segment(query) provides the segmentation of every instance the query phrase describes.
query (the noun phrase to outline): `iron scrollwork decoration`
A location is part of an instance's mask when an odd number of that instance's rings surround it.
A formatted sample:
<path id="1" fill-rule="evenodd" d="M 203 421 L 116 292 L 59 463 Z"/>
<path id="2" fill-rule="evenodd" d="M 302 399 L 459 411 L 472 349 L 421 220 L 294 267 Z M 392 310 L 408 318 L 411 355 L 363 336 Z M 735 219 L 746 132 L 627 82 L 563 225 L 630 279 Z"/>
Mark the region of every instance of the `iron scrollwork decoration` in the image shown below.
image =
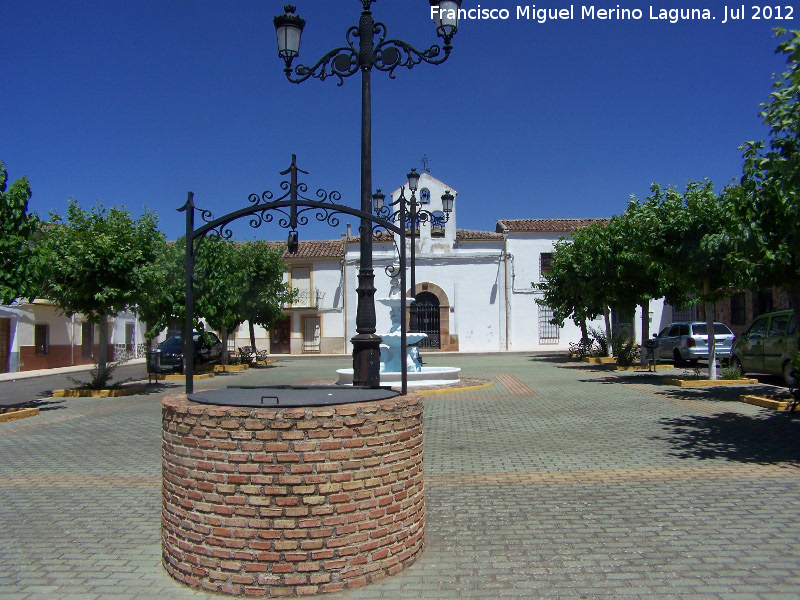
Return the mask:
<path id="1" fill-rule="evenodd" d="M 298 173 L 309 174 L 297 167 L 296 157 L 293 153 L 290 167 L 279 174 L 290 174 L 290 179 L 280 183 L 280 188 L 286 192 L 276 199 L 270 191 L 249 195 L 250 206 L 242 208 L 215 219 L 210 210 L 197 208 L 194 203 L 194 194 L 189 192 L 186 202 L 177 212 L 186 212 L 186 234 L 185 273 L 186 295 L 185 330 L 190 332 L 194 326 L 194 284 L 198 280 L 194 277 L 196 242 L 201 244 L 206 235 L 231 240 L 234 232 L 227 225 L 236 220 L 248 217 L 250 226 L 256 229 L 265 223 L 272 223 L 274 218 L 270 211 L 283 215 L 277 221 L 281 228 L 290 229 L 287 244 L 290 253 L 296 252 L 299 245 L 298 226 L 308 224 L 308 211 L 312 211 L 317 221 L 337 228 L 340 223 L 337 215 L 344 214 L 368 221 L 381 230 L 395 234 L 404 240 L 405 230 L 391 222 L 378 218 L 369 212 L 338 204 L 342 195 L 337 191 L 328 192 L 323 189 L 316 190 L 316 200 L 306 197 L 308 186 L 298 180 Z M 192 393 L 194 367 L 191 346 L 191 336 L 186 336 L 184 342 L 186 393 Z M 405 265 L 405 255 L 400 255 L 401 282 L 404 281 Z M 195 228 L 194 214 L 199 214 L 204 224 Z"/>
<path id="2" fill-rule="evenodd" d="M 416 232 L 422 224 L 429 223 L 432 229 L 439 228 L 443 229 L 449 220 L 449 215 L 439 211 L 432 212 L 424 209 L 420 209 L 416 199 L 413 195 L 411 200 L 405 199 L 405 187 L 403 186 L 397 200 L 387 203 L 383 202 L 384 196 L 379 188 L 373 196 L 373 199 L 380 198 L 379 206 L 374 207 L 374 213 L 380 220 L 404 225 L 406 233 L 406 239 L 413 239 L 417 237 L 416 233 L 410 236 L 407 232 L 412 231 Z M 399 272 L 393 264 L 385 268 L 386 274 L 391 278 L 397 277 Z M 390 234 L 385 230 L 373 235 L 374 241 L 384 241 Z M 393 242 L 399 255 L 399 250 L 396 238 Z"/>
<path id="3" fill-rule="evenodd" d="M 228 225 L 233 221 L 245 216 L 250 216 L 249 225 L 255 229 L 266 223 L 275 222 L 276 213 L 281 216 L 276 221 L 281 228 L 290 230 L 288 245 L 290 249 L 297 249 L 298 238 L 297 227 L 309 224 L 309 210 L 318 222 L 325 223 L 332 227 L 338 227 L 340 223 L 338 215 L 345 213 L 349 215 L 353 211 L 345 206 L 338 204 L 341 200 L 341 193 L 337 191 L 329 192 L 321 188 L 316 191 L 316 199 L 307 197 L 308 187 L 306 183 L 298 181 L 298 173 L 309 174 L 296 165 L 296 155 L 292 154 L 292 161 L 289 168 L 279 173 L 283 175 L 290 174 L 290 179 L 282 181 L 278 187 L 285 192 L 277 198 L 268 190 L 261 193 L 253 193 L 248 196 L 250 206 L 215 220 L 210 210 L 196 208 L 202 220 L 206 224 L 197 230 L 198 236 L 206 233 L 225 239 L 230 239 L 234 236 Z"/>
<path id="4" fill-rule="evenodd" d="M 444 39 L 444 46 L 432 45 L 427 49 L 421 51 L 403 41 L 395 39 L 386 39 L 387 31 L 385 24 L 375 21 L 370 17 L 362 18 L 358 26 L 350 27 L 346 34 L 347 46 L 339 47 L 327 53 L 314 66 L 297 65 L 293 70 L 291 65 L 297 53 L 287 52 L 280 54 L 285 63 L 284 71 L 288 80 L 294 83 L 301 83 L 310 78 L 324 80 L 333 76 L 338 78 L 337 86 L 341 86 L 345 78 L 354 74 L 362 67 L 367 69 L 374 67 L 389 74 L 390 78 L 395 79 L 394 71 L 399 67 L 406 67 L 410 69 L 423 62 L 435 65 L 440 64 L 447 60 L 452 50 L 452 34 L 440 34 Z M 295 6 L 286 5 L 285 14 L 275 17 L 276 28 L 286 19 L 299 27 L 301 32 L 305 21 L 295 15 Z M 364 14 L 370 15 L 370 6 L 374 0 L 363 0 Z"/>

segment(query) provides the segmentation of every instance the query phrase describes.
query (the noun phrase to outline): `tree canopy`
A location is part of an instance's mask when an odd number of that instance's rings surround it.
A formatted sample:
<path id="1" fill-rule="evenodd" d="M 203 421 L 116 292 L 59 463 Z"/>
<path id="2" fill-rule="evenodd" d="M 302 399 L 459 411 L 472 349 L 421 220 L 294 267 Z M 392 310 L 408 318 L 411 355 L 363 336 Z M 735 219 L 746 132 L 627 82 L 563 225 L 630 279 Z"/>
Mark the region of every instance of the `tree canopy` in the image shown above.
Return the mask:
<path id="1" fill-rule="evenodd" d="M 88 321 L 100 325 L 98 366 L 101 374 L 105 371 L 107 358 L 107 319 L 120 311 L 138 304 L 150 293 L 157 274 L 158 249 L 163 242 L 163 234 L 157 229 L 157 216 L 148 210 L 136 221 L 125 208 L 105 208 L 98 203 L 89 213 L 81 208 L 75 200 L 69 200 L 66 220 L 56 213 L 51 213 L 51 221 L 43 230 L 37 246 L 41 259 L 38 271 L 37 284 L 38 295 L 53 300 L 67 316 L 80 312 Z"/>
<path id="2" fill-rule="evenodd" d="M 36 294 L 33 285 L 36 254 L 32 244 L 33 238 L 39 227 L 39 220 L 35 214 L 28 214 L 28 203 L 31 197 L 31 188 L 27 177 L 19 178 L 7 188 L 8 177 L 4 163 L 0 160 L 0 304 L 8 304 L 21 297 L 32 297 Z"/>
<path id="3" fill-rule="evenodd" d="M 752 261 L 751 275 L 756 283 L 769 286 L 776 285 L 788 291 L 797 318 L 800 308 L 800 189 L 800 31 L 787 32 L 779 28 L 776 33 L 784 38 L 775 51 L 786 56 L 787 68 L 774 82 L 772 93 L 759 114 L 769 128 L 769 138 L 765 141 L 747 142 L 743 145 L 744 171 L 739 192 L 731 196 Z"/>
<path id="4" fill-rule="evenodd" d="M 201 319 L 227 339 L 227 333 L 246 321 L 250 323 L 251 345 L 255 346 L 253 323 L 270 330 L 282 313 L 282 305 L 293 300 L 297 294 L 283 280 L 283 274 L 286 270 L 281 246 L 263 241 L 238 242 L 208 235 L 195 243 L 194 301 L 195 329 L 203 330 Z M 151 339 L 176 319 L 183 323 L 185 316 L 185 237 L 172 244 L 165 244 L 161 247 L 154 281 L 153 292 L 146 295 L 138 306 L 139 315 L 148 325 L 147 337 Z"/>

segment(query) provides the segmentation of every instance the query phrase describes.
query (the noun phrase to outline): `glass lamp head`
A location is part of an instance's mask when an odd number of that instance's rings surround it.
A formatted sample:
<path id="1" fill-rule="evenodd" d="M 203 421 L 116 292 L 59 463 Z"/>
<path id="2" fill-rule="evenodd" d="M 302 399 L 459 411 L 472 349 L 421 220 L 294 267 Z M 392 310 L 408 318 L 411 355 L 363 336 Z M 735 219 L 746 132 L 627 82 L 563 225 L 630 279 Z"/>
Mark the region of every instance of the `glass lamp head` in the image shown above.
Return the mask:
<path id="1" fill-rule="evenodd" d="M 287 61 L 287 65 L 291 62 L 293 58 L 299 54 L 299 47 L 303 28 L 306 21 L 295 14 L 296 7 L 290 5 L 284 5 L 284 14 L 275 16 L 273 20 L 276 31 L 279 56 Z"/>
<path id="2" fill-rule="evenodd" d="M 443 211 L 448 215 L 452 212 L 454 204 L 454 198 L 453 194 L 451 194 L 449 190 L 446 190 L 444 194 L 441 196 L 442 204 Z"/>
<path id="3" fill-rule="evenodd" d="M 417 191 L 418 187 L 418 183 L 420 178 L 420 174 L 416 172 L 416 168 L 412 168 L 411 172 L 407 174 L 408 183 L 409 189 L 412 193 Z"/>

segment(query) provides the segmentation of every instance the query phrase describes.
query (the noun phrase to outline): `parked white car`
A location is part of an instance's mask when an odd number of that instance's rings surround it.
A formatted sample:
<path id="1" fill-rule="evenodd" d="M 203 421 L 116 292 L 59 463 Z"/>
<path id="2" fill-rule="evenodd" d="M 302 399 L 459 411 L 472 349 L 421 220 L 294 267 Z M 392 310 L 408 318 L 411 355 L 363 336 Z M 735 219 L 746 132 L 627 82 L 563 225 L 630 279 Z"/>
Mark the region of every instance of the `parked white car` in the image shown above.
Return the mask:
<path id="1" fill-rule="evenodd" d="M 677 367 L 686 364 L 694 365 L 701 359 L 707 360 L 709 356 L 707 323 L 703 322 L 691 321 L 693 322 L 674 322 L 660 332 L 656 337 L 658 344 L 659 358 L 668 360 L 671 356 Z M 715 355 L 722 362 L 726 362 L 730 359 L 731 349 L 735 335 L 728 326 L 720 322 L 714 322 Z"/>

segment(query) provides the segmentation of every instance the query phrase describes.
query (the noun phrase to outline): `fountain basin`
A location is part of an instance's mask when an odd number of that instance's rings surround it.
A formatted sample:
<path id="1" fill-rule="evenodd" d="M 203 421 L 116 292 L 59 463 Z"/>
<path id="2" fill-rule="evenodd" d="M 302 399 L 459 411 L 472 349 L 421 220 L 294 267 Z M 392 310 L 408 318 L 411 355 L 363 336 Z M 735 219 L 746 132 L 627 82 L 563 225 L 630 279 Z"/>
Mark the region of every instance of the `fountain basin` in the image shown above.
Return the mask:
<path id="1" fill-rule="evenodd" d="M 461 368 L 451 367 L 421 367 L 420 371 L 407 371 L 407 386 L 412 387 L 419 387 L 449 385 L 459 382 Z M 402 375 L 401 371 L 380 371 L 380 385 L 397 386 L 401 385 Z M 353 369 L 337 369 L 338 378 L 337 385 L 344 386 L 352 386 L 353 380 Z"/>

